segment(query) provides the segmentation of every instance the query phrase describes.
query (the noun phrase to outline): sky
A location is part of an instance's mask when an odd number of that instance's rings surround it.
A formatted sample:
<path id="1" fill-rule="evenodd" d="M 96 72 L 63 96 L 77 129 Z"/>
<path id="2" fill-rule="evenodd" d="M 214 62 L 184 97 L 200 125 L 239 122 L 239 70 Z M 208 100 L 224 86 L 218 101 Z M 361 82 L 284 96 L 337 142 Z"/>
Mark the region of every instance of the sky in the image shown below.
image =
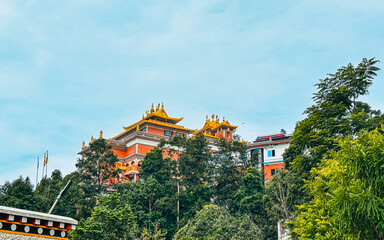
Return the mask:
<path id="1" fill-rule="evenodd" d="M 165 109 L 171 117 L 184 117 L 180 124 L 188 128 L 197 129 L 203 127 L 205 116 L 214 114 L 223 117 L 238 128 L 237 133 L 250 142 L 260 135 L 278 133 L 282 128 L 292 133 L 296 123 L 304 118 L 303 111 L 313 104 L 311 97 L 316 90 L 314 86 L 320 79 L 349 63 L 356 65 L 364 58 L 375 58 L 383 61 L 377 65 L 384 70 L 384 1 L 380 0 L 268 0 L 186 0 L 182 1 L 166 0 L 70 0 L 64 1 L 38 0 L 0 0 L 0 186 L 5 181 L 28 176 L 35 184 L 37 157 L 42 159 L 44 151 L 49 150 L 48 175 L 55 168 L 66 174 L 76 170 L 75 165 L 83 141 L 89 142 L 92 136 L 97 137 L 102 129 L 106 139 L 123 132 L 123 127 L 139 120 L 152 103 L 164 103 Z M 361 98 L 374 108 L 384 111 L 384 75 L 382 70 L 375 79 L 369 95 Z"/>

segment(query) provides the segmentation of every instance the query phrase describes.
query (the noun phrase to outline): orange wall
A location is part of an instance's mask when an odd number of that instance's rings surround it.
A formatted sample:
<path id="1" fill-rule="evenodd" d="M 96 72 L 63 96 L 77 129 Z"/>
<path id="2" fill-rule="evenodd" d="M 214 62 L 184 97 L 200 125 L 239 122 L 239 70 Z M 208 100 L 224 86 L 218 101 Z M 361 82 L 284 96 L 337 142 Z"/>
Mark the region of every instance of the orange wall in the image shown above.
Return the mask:
<path id="1" fill-rule="evenodd" d="M 275 164 L 272 164 L 264 165 L 264 179 L 267 180 L 271 179 L 272 178 L 271 171 L 273 169 L 280 169 L 284 168 L 284 163 L 279 163 Z"/>
<path id="2" fill-rule="evenodd" d="M 148 133 L 150 133 L 160 135 L 164 135 L 164 129 L 161 129 L 152 127 L 148 127 L 147 129 Z"/>
<path id="3" fill-rule="evenodd" d="M 144 155 L 148 153 L 150 150 L 154 148 L 155 147 L 144 145 L 139 144 L 138 147 L 138 154 L 144 154 Z"/>
<path id="4" fill-rule="evenodd" d="M 227 135 L 226 135 L 228 131 L 221 131 L 217 133 L 216 136 L 218 137 L 222 137 L 226 139 L 228 142 L 228 140 L 232 140 L 232 136 L 233 134 L 234 133 L 230 132 L 230 136 L 228 138 Z"/>
<path id="5" fill-rule="evenodd" d="M 136 146 L 134 145 L 126 149 L 126 151 L 118 149 L 112 148 L 111 150 L 118 156 L 116 157 L 123 158 L 127 157 L 129 156 L 135 153 L 136 153 Z"/>
<path id="6" fill-rule="evenodd" d="M 112 148 L 111 150 L 118 156 L 116 157 L 123 158 L 127 157 L 127 152 L 123 150 Z"/>

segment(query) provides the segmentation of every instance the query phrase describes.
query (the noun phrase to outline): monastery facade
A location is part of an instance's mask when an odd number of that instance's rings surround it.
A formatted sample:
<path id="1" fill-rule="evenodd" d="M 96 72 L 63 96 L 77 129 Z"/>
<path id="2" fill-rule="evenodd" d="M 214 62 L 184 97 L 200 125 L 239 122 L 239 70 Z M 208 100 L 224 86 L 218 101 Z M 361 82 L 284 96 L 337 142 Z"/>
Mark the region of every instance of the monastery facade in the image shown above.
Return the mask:
<path id="1" fill-rule="evenodd" d="M 212 149 L 216 151 L 215 141 L 221 138 L 228 140 L 232 140 L 233 134 L 236 130 L 237 126 L 231 125 L 228 121 L 224 119 L 220 121 L 217 115 L 212 115 L 211 118 L 206 117 L 205 125 L 200 129 L 190 129 L 178 124 L 184 118 L 177 118 L 169 117 L 164 108 L 163 104 L 158 104 L 156 108 L 152 105 L 151 109 L 142 116 L 142 119 L 124 128 L 124 131 L 116 136 L 105 140 L 112 146 L 112 150 L 117 156 L 119 160 L 118 166 L 122 171 L 123 176 L 130 181 L 135 181 L 139 180 L 139 169 L 146 154 L 152 149 L 158 145 L 161 139 L 167 139 L 171 136 L 180 136 L 187 137 L 202 133 L 207 139 Z M 83 141 L 82 151 L 78 153 L 82 155 L 88 148 Z M 103 138 L 101 131 L 100 138 Z"/>

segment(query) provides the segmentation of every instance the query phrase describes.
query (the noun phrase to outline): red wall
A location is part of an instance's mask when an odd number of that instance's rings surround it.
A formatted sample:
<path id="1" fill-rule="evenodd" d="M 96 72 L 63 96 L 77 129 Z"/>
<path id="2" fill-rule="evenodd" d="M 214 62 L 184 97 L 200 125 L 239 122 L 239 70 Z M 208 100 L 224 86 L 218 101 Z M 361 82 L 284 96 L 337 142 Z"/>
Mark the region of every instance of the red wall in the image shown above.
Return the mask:
<path id="1" fill-rule="evenodd" d="M 283 169 L 284 167 L 284 163 L 279 163 L 275 164 L 272 164 L 264 165 L 264 179 L 267 180 L 268 180 L 272 178 L 271 171 L 273 169 Z"/>

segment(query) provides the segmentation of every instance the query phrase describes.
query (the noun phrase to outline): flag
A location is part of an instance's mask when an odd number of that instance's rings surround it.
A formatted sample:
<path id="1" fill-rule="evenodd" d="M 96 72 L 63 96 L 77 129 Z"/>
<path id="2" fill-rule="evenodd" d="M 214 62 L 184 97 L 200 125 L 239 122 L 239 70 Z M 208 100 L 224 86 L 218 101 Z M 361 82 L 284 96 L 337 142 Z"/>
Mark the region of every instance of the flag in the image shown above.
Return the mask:
<path id="1" fill-rule="evenodd" d="M 47 165 L 48 161 L 48 152 L 47 150 L 44 161 L 44 165 Z"/>

